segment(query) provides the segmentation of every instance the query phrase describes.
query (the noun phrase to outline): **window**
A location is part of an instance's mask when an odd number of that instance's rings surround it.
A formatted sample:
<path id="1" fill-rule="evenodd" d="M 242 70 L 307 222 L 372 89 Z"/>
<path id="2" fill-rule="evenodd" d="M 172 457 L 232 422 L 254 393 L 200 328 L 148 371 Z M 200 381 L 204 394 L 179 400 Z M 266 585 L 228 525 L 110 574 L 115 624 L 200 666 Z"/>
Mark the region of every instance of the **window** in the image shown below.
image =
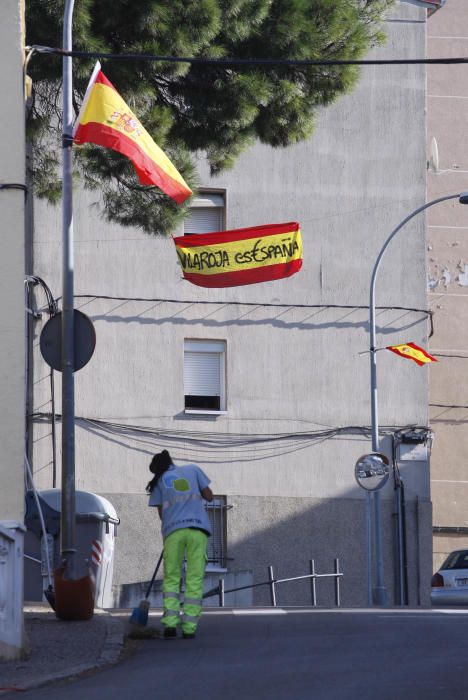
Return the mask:
<path id="1" fill-rule="evenodd" d="M 226 496 L 214 496 L 213 501 L 205 505 L 210 521 L 212 528 L 212 536 L 208 539 L 208 543 L 207 556 L 208 554 L 207 570 L 215 570 L 221 568 L 225 569 L 227 560 L 226 543 L 226 515 L 227 511 L 231 506 L 226 505 Z"/>
<path id="2" fill-rule="evenodd" d="M 225 365 L 226 345 L 224 341 L 184 340 L 184 382 L 185 410 L 189 412 L 222 412 L 226 410 L 225 374 Z"/>
<path id="3" fill-rule="evenodd" d="M 184 222 L 184 235 L 208 233 L 225 229 L 225 196 L 223 192 L 201 192 L 197 197 L 192 200 L 188 216 Z"/>
<path id="4" fill-rule="evenodd" d="M 460 551 L 455 551 L 451 553 L 440 568 L 442 570 L 468 569 L 468 550 L 462 550 Z"/>

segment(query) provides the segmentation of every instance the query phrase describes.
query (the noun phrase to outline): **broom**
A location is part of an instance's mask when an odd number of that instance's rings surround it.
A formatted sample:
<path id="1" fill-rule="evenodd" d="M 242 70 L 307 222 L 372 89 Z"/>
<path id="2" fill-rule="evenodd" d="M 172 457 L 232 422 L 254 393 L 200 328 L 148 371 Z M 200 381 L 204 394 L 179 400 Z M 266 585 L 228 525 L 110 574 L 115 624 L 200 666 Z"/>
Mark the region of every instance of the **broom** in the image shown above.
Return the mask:
<path id="1" fill-rule="evenodd" d="M 145 598 L 141 600 L 138 606 L 134 608 L 128 622 L 127 636 L 133 638 L 145 638 L 157 636 L 157 630 L 154 628 L 147 628 L 149 606 L 150 608 L 149 598 L 154 582 L 163 558 L 163 551 L 162 551 L 146 592 Z"/>

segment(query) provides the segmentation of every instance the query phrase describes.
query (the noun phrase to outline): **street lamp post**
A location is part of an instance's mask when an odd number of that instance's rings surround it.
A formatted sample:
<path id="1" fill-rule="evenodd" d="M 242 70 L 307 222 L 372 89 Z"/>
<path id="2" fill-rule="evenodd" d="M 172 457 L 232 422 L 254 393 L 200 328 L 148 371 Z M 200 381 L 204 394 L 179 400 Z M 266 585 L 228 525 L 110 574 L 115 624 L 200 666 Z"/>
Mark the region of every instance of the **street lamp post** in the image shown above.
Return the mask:
<path id="1" fill-rule="evenodd" d="M 57 618 L 64 620 L 88 620 L 93 616 L 95 586 L 86 561 L 79 562 L 77 557 L 75 488 L 75 426 L 74 373 L 77 368 L 75 353 L 75 340 L 80 334 L 75 332 L 74 287 L 74 254 L 72 184 L 73 108 L 72 99 L 73 89 L 72 56 L 64 55 L 62 61 L 63 91 L 62 160 L 62 243 L 63 283 L 61 335 L 62 405 L 62 466 L 60 534 L 61 566 L 54 573 L 55 584 L 54 603 Z M 74 0 L 65 0 L 63 24 L 63 51 L 69 53 L 72 49 L 72 25 Z"/>
<path id="2" fill-rule="evenodd" d="M 77 577 L 76 564 L 75 486 L 74 365 L 74 262 L 73 239 L 72 178 L 72 134 L 73 118 L 72 95 L 72 59 L 69 55 L 62 58 L 63 68 L 63 129 L 62 142 L 63 164 L 62 195 L 62 226 L 63 264 L 62 273 L 63 277 L 62 326 L 62 471 L 61 522 L 61 554 L 64 560 L 66 578 L 73 580 Z M 72 51 L 72 23 L 74 0 L 66 0 L 63 27 L 63 51 Z"/>
<path id="3" fill-rule="evenodd" d="M 415 216 L 430 207 L 441 202 L 457 198 L 461 204 L 468 204 L 468 192 L 461 193 L 448 195 L 433 200 L 416 209 L 400 222 L 387 238 L 375 262 L 371 278 L 369 299 L 370 367 L 372 452 L 379 452 L 379 436 L 376 352 L 375 297 L 376 277 L 384 254 L 389 244 L 398 232 Z M 387 594 L 384 582 L 384 574 L 382 548 L 382 539 L 380 501 L 380 492 L 376 490 L 373 494 L 374 514 L 374 536 L 376 569 L 374 595 L 374 602 L 378 605 L 385 605 L 387 601 Z M 370 573 L 372 558 L 370 548 L 370 538 L 368 538 L 368 565 Z"/>

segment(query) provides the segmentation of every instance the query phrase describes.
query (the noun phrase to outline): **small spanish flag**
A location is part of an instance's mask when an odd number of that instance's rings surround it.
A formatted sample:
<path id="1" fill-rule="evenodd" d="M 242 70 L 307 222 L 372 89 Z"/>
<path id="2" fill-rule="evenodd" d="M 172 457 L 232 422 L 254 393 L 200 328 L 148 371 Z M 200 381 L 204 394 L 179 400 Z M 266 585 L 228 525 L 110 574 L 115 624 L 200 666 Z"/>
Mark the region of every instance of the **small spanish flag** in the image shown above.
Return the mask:
<path id="1" fill-rule="evenodd" d="M 438 362 L 435 358 L 427 353 L 424 349 L 411 342 L 405 344 L 393 346 L 388 346 L 385 348 L 403 357 L 414 361 L 420 366 L 432 362 Z"/>
<path id="2" fill-rule="evenodd" d="M 193 284 L 204 287 L 219 288 L 245 285 L 275 280 L 288 277 L 299 271 L 302 265 L 302 242 L 299 224 L 294 222 L 274 224 L 203 234 L 194 234 L 173 238 L 184 278 Z"/>
<path id="3" fill-rule="evenodd" d="M 153 140 L 110 82 L 102 72 L 98 61 L 93 72 L 73 131 L 74 143 L 78 144 L 91 143 L 118 151 L 132 161 L 142 185 L 155 185 L 180 205 L 193 193 L 170 160 Z"/>

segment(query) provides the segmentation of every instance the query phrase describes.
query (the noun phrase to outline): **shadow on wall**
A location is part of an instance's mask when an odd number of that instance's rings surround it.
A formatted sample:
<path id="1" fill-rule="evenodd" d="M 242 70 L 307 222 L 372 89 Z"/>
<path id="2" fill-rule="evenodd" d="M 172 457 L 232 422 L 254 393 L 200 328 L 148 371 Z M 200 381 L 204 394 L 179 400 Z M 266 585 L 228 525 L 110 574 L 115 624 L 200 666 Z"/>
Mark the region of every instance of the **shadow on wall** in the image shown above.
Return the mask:
<path id="1" fill-rule="evenodd" d="M 226 589 L 231 586 L 236 574 L 239 580 L 255 583 L 268 580 L 268 566 L 272 564 L 275 578 L 300 576 L 310 573 L 309 561 L 314 558 L 316 573 L 334 573 L 334 558 L 339 558 L 340 570 L 344 574 L 340 582 L 341 603 L 342 607 L 367 607 L 366 501 L 358 498 L 326 499 L 231 496 L 227 501 L 235 505 L 228 513 L 228 571 L 231 575 L 226 581 Z M 118 539 L 116 543 L 114 586 L 124 593 L 129 584 L 142 598 L 162 548 L 158 515 L 147 504 L 146 496 L 119 494 L 104 494 L 113 503 L 121 519 Z M 430 579 L 432 572 L 431 550 L 430 503 L 411 500 L 406 503 L 407 549 L 409 605 L 429 605 Z M 382 500 L 382 520 L 385 582 L 390 605 L 395 604 L 397 559 L 394 544 L 394 529 L 393 500 Z M 306 580 L 277 584 L 277 605 L 311 605 L 311 587 L 310 580 Z M 335 591 L 333 579 L 317 580 L 317 604 L 322 607 L 335 607 Z M 252 590 L 254 605 L 270 605 L 269 586 L 262 586 Z M 212 574 L 204 590 L 217 584 L 218 575 Z M 157 591 L 163 574 L 158 574 Z M 227 605 L 236 603 L 226 598 Z M 209 602 L 217 605 L 216 597 Z"/>
<path id="2" fill-rule="evenodd" d="M 349 498 L 323 500 L 286 498 L 280 499 L 234 497 L 230 500 L 237 505 L 228 515 L 229 553 L 234 559 L 234 568 L 253 569 L 255 581 L 267 579 L 268 566 L 273 565 L 275 578 L 285 578 L 309 574 L 309 560 L 314 559 L 316 573 L 333 573 L 334 559 L 339 558 L 340 570 L 345 574 L 341 579 L 341 605 L 345 607 L 367 606 L 366 500 Z M 413 500 L 406 504 L 407 548 L 409 605 L 428 604 L 431 571 L 430 524 L 430 503 L 420 504 Z M 382 500 L 382 529 L 384 558 L 384 576 L 390 605 L 395 603 L 397 560 L 394 544 L 395 518 L 393 514 L 393 500 Z M 302 605 L 311 603 L 310 581 L 306 580 L 277 585 L 277 605 Z M 317 580 L 317 601 L 320 606 L 332 607 L 336 602 L 333 579 Z M 269 587 L 262 587 L 254 590 L 254 605 L 270 604 Z M 420 551 L 426 552 L 427 563 L 418 559 Z M 260 529 L 264 521 L 272 523 L 269 527 Z M 421 578 L 420 569 L 428 571 Z"/>

